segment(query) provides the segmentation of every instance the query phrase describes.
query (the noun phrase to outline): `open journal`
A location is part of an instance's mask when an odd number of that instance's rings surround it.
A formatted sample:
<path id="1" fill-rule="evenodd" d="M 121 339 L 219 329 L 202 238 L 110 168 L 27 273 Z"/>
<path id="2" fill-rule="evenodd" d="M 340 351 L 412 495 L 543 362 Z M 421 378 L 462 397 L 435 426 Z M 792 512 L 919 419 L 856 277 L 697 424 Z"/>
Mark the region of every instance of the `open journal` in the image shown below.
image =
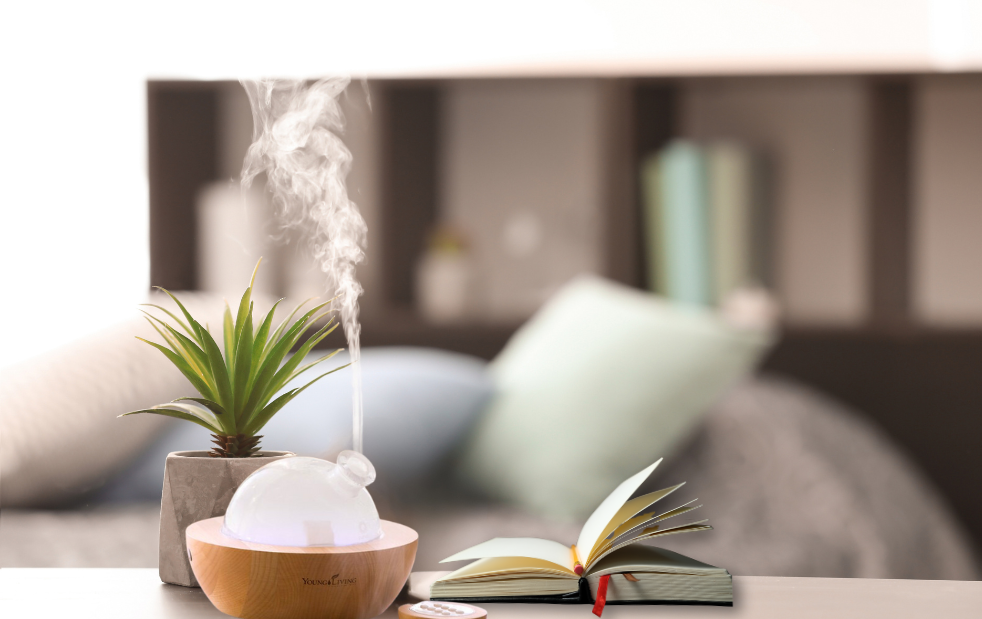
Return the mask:
<path id="1" fill-rule="evenodd" d="M 595 613 L 599 615 L 605 603 L 671 603 L 732 604 L 732 580 L 727 570 L 702 563 L 668 550 L 635 544 L 663 536 L 711 529 L 706 520 L 677 524 L 668 520 L 698 509 L 695 500 L 664 512 L 652 506 L 680 488 L 681 484 L 634 498 L 630 498 L 658 465 L 660 460 L 622 483 L 602 502 L 585 523 L 575 543 L 569 545 L 537 538 L 495 538 L 446 558 L 442 562 L 477 560 L 435 581 L 430 592 L 432 600 L 474 602 L 506 602 L 595 603 Z"/>

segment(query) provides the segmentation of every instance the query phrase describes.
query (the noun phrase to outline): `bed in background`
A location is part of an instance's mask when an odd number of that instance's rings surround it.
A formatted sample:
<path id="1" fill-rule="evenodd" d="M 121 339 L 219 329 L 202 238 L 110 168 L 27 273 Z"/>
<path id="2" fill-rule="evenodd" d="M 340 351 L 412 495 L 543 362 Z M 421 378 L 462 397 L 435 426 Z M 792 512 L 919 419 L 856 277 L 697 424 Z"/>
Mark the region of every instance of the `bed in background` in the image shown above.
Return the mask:
<path id="1" fill-rule="evenodd" d="M 934 488 L 880 433 L 831 401 L 800 386 L 766 376 L 739 385 L 711 410 L 680 452 L 663 463 L 651 483 L 663 486 L 686 480 L 681 495 L 699 499 L 714 531 L 665 539 L 664 546 L 729 569 L 734 574 L 755 575 L 979 580 L 979 565 L 971 543 Z M 0 567 L 156 567 L 159 501 L 91 503 L 66 510 L 3 509 L 0 513 Z M 494 536 L 539 536 L 562 539 L 575 537 L 581 523 L 542 517 L 511 505 L 479 498 L 445 478 L 426 475 L 414 480 L 420 487 L 372 488 L 383 517 L 395 518 L 420 531 L 420 546 L 415 569 L 438 569 L 438 561 L 456 551 Z M 444 483 L 434 490 L 434 480 Z"/>
<path id="2" fill-rule="evenodd" d="M 667 456 L 649 483 L 661 487 L 687 481 L 678 499 L 699 498 L 714 531 L 665 539 L 663 545 L 742 575 L 955 579 L 979 579 L 979 566 L 972 543 L 933 486 L 883 434 L 840 405 L 801 386 L 773 377 L 746 377 L 733 386 L 734 371 L 753 363 L 757 343 L 728 332 L 716 339 L 738 349 L 710 376 L 698 355 L 720 356 L 709 315 L 678 325 L 675 314 L 628 300 L 639 322 L 628 320 L 622 339 L 605 332 L 591 345 L 651 348 L 653 341 L 691 329 L 704 343 L 674 339 L 664 349 L 671 360 L 680 345 L 689 352 L 690 370 L 678 370 L 673 381 L 686 389 L 646 387 L 645 396 L 620 412 L 616 406 L 597 412 L 597 428 L 606 428 L 611 415 L 630 415 L 639 446 L 623 454 L 615 441 L 609 453 L 596 456 L 597 467 L 620 480 L 626 477 L 617 469 Z M 166 424 L 136 428 L 114 417 L 122 412 L 186 394 L 183 379 L 166 382 L 175 373 L 130 342 L 136 324 L 119 325 L 114 336 L 81 342 L 2 378 L 0 395 L 21 408 L 6 406 L 0 413 L 9 440 L 2 455 L 4 502 L 0 511 L 0 567 L 155 566 L 163 455 L 172 450 L 200 448 L 209 438 L 192 424 Z M 415 569 L 436 569 L 439 559 L 494 536 L 574 537 L 582 523 L 576 505 L 597 503 L 592 494 L 608 492 L 599 481 L 557 511 L 546 510 L 525 487 L 483 483 L 496 476 L 494 453 L 515 459 L 519 443 L 496 421 L 529 408 L 519 395 L 501 396 L 517 382 L 502 381 L 508 360 L 520 368 L 565 310 L 553 304 L 528 324 L 515 347 L 492 364 L 461 355 L 426 349 L 366 349 L 363 364 L 366 393 L 366 452 L 379 469 L 379 481 L 370 489 L 382 515 L 418 529 L 421 541 Z M 322 437 L 344 432 L 330 420 L 347 419 L 347 381 L 322 382 L 264 432 L 269 448 L 285 447 L 304 455 L 330 455 Z M 90 372 L 129 375 L 133 390 L 117 389 L 101 404 L 81 401 L 94 394 Z M 73 436 L 47 435 L 29 422 L 66 414 L 44 403 L 74 403 Z M 108 439 L 101 458 L 82 460 L 73 443 Z M 671 441 L 657 435 L 661 416 L 672 406 L 679 419 Z M 60 484 L 58 455 L 61 449 L 78 462 L 69 484 Z M 58 372 L 59 393 L 46 395 L 35 389 Z M 566 299 L 575 314 L 584 310 L 583 287 Z M 93 369 L 71 359 L 91 359 L 96 350 L 102 362 Z M 554 471 L 533 471 L 539 488 Z M 136 369 L 154 374 L 154 381 L 140 381 Z M 583 353 L 607 360 L 611 350 Z M 672 374 L 666 370 L 646 377 L 649 382 Z M 483 457 L 487 465 L 479 475 L 473 474 Z M 596 298 L 617 298 L 607 290 Z M 656 323 L 673 321 L 668 331 Z M 591 346 L 587 335 L 576 344 Z M 560 386 L 576 379 L 563 375 Z"/>

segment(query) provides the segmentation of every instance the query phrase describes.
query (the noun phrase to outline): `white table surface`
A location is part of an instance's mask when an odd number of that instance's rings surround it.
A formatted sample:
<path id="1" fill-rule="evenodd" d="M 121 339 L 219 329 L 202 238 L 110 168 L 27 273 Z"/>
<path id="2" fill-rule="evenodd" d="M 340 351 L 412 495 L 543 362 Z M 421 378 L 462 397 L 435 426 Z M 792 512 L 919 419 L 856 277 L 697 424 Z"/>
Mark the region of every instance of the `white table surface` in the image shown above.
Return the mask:
<path id="1" fill-rule="evenodd" d="M 603 619 L 636 619 L 648 617 L 791 619 L 912 618 L 953 619 L 982 617 L 982 582 L 754 577 L 734 577 L 735 607 L 655 606 L 607 606 Z M 161 584 L 155 569 L 66 569 L 0 568 L 0 619 L 59 619 L 87 617 L 110 619 L 207 619 L 227 616 L 214 609 L 200 590 Z M 490 619 L 595 619 L 588 605 L 557 606 L 553 605 L 486 604 Z M 385 617 L 395 617 L 394 608 L 385 613 Z"/>

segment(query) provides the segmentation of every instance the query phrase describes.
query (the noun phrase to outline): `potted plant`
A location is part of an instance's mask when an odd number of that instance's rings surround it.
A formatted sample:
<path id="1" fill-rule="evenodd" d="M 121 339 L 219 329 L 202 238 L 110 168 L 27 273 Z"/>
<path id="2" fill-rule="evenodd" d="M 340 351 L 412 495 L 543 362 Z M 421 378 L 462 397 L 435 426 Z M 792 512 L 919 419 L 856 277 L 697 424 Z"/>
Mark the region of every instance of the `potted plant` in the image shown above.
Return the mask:
<path id="1" fill-rule="evenodd" d="M 223 515 L 238 485 L 255 470 L 276 459 L 293 455 L 288 452 L 259 451 L 260 431 L 273 416 L 310 385 L 345 366 L 338 367 L 317 376 L 302 386 L 279 393 L 294 379 L 335 355 L 339 350 L 304 365 L 307 354 L 337 327 L 333 317 L 302 344 L 294 355 L 284 363 L 285 358 L 314 324 L 331 314 L 329 301 L 318 305 L 295 318 L 307 301 L 299 305 L 274 330 L 273 321 L 279 300 L 257 325 L 253 319 L 252 291 L 259 262 L 242 297 L 235 316 L 226 302 L 223 324 L 223 348 L 219 345 L 207 326 L 199 324 L 175 295 L 160 287 L 175 303 L 184 319 L 160 305 L 147 305 L 164 313 L 170 322 L 144 311 L 148 321 L 164 340 L 163 344 L 138 338 L 162 352 L 198 391 L 199 397 L 183 397 L 171 402 L 124 414 L 157 414 L 189 421 L 210 430 L 216 446 L 209 451 L 173 452 L 167 456 L 162 494 L 159 555 L 159 571 L 162 582 L 187 586 L 198 586 L 187 559 L 185 528 L 197 520 Z"/>

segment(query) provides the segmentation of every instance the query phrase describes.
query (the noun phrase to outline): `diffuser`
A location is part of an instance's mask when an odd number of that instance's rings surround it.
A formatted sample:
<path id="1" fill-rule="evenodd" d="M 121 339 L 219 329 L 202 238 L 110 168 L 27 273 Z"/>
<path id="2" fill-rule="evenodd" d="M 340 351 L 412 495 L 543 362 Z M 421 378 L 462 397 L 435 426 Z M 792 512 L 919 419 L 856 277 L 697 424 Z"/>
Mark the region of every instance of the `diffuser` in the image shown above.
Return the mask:
<path id="1" fill-rule="evenodd" d="M 377 616 L 393 602 L 408 578 L 415 556 L 418 537 L 414 530 L 399 524 L 381 520 L 366 488 L 375 478 L 374 468 L 364 455 L 346 450 L 339 456 L 337 464 L 315 458 L 297 457 L 276 461 L 254 472 L 239 486 L 224 517 L 205 519 L 189 526 L 186 533 L 189 559 L 197 581 L 211 602 L 222 612 L 245 619 L 366 619 Z"/>

